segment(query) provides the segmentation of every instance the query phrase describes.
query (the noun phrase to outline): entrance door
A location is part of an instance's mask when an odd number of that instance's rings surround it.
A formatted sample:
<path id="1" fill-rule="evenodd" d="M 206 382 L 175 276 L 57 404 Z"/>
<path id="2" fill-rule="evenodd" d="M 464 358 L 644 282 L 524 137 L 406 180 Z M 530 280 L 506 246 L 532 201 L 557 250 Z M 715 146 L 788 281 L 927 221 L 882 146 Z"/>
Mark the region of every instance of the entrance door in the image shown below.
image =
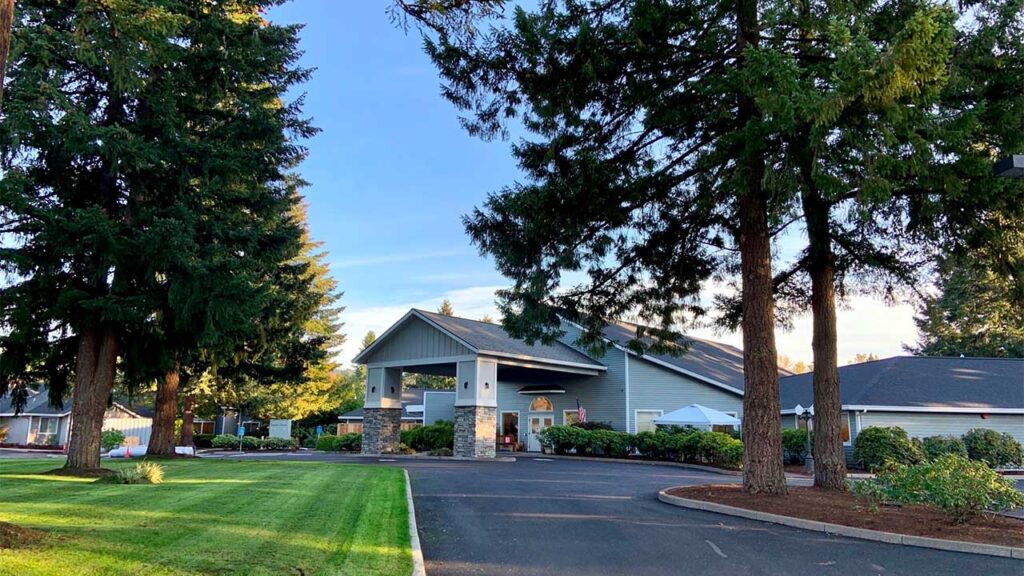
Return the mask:
<path id="1" fill-rule="evenodd" d="M 553 415 L 550 414 L 546 415 L 530 415 L 530 425 L 528 437 L 528 451 L 537 452 L 541 451 L 541 446 L 537 434 L 548 427 L 553 426 Z"/>

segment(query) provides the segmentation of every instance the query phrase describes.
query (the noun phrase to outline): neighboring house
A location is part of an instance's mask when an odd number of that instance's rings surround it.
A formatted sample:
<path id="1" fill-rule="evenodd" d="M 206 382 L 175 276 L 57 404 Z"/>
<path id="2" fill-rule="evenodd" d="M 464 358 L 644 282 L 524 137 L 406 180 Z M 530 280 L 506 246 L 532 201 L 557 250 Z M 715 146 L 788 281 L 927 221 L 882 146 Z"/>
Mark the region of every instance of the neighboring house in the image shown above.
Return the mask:
<path id="1" fill-rule="evenodd" d="M 15 415 L 11 396 L 0 397 L 0 428 L 7 429 L 3 444 L 21 446 L 46 446 L 57 447 L 64 446 L 68 441 L 71 416 L 70 401 L 66 401 L 61 407 L 50 406 L 48 395 L 48 388 L 42 387 L 37 391 L 31 392 L 25 406 L 21 412 Z M 122 431 L 130 443 L 147 444 L 151 428 L 152 408 L 133 404 L 125 400 L 119 400 L 112 403 L 104 415 L 103 430 L 113 429 Z"/>
<path id="2" fill-rule="evenodd" d="M 638 354 L 626 348 L 637 332 L 637 325 L 621 322 L 607 325 L 604 332 L 608 350 L 598 358 L 576 344 L 581 329 L 570 323 L 563 323 L 564 336 L 552 344 L 531 344 L 512 338 L 498 325 L 413 309 L 357 356 L 354 362 L 367 365 L 366 408 L 377 418 L 394 418 L 395 407 L 403 406 L 402 422 L 406 417 L 404 393 L 401 387 L 401 372 L 432 374 L 456 377 L 457 385 L 452 410 L 456 425 L 456 455 L 483 456 L 493 454 L 495 437 L 512 435 L 529 450 L 540 450 L 537 434 L 546 427 L 577 421 L 577 399 L 588 420 L 608 422 L 616 430 L 635 432 L 654 429 L 654 417 L 696 403 L 742 417 L 743 361 L 740 349 L 708 340 L 689 339 L 689 349 L 683 355 Z M 371 453 L 383 447 L 375 426 L 364 438 L 364 445 Z M 473 438 L 462 438 L 458 430 L 470 430 Z M 394 443 L 392 438 L 384 438 L 384 444 Z"/>
<path id="3" fill-rule="evenodd" d="M 913 438 L 940 435 L 961 435 L 973 428 L 985 428 L 1007 433 L 1024 443 L 1024 359 L 932 357 L 901 356 L 840 367 L 843 436 L 848 456 L 852 453 L 852 443 L 860 431 L 869 427 L 900 426 Z M 811 373 L 783 377 L 780 382 L 780 402 L 784 427 L 804 427 L 797 414 L 796 406 L 809 407 L 813 404 Z"/>
<path id="4" fill-rule="evenodd" d="M 432 424 L 439 420 L 454 421 L 454 411 L 455 391 L 432 390 L 413 388 L 403 388 L 401 402 L 402 406 L 401 429 L 406 430 L 417 426 Z M 353 433 L 363 433 L 364 408 L 359 408 L 339 416 L 339 423 L 337 427 L 337 434 Z"/>

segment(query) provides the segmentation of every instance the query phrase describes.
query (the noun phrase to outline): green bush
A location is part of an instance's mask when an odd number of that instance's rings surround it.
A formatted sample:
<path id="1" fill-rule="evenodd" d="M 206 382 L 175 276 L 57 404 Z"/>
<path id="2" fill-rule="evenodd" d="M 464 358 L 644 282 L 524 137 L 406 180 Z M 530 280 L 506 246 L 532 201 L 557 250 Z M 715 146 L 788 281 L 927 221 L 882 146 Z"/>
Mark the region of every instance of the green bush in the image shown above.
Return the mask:
<path id="1" fill-rule="evenodd" d="M 646 459 L 659 460 L 664 460 L 668 458 L 669 443 L 672 435 L 662 432 L 643 431 L 635 435 L 634 440 L 634 447 L 641 456 Z"/>
<path id="2" fill-rule="evenodd" d="M 728 434 L 717 432 L 699 432 L 700 437 L 697 449 L 697 457 L 700 462 L 721 467 L 734 468 L 739 467 L 742 462 L 743 448 L 742 442 L 733 438 Z"/>
<path id="3" fill-rule="evenodd" d="M 239 445 L 239 439 L 237 436 L 229 434 L 222 434 L 214 437 L 211 442 L 212 447 L 218 449 L 237 449 Z"/>
<path id="4" fill-rule="evenodd" d="M 196 448 L 209 448 L 213 447 L 212 443 L 214 436 L 213 434 L 197 434 L 193 436 L 193 443 Z"/>
<path id="5" fill-rule="evenodd" d="M 610 430 L 598 429 L 589 432 L 591 452 L 593 454 L 614 458 L 624 458 L 629 455 L 631 444 L 631 435 L 627 433 Z"/>
<path id="6" fill-rule="evenodd" d="M 954 436 L 947 436 L 939 435 L 927 437 L 922 439 L 922 445 L 927 459 L 933 460 L 946 454 L 954 454 L 966 458 L 968 457 L 966 446 L 962 439 Z"/>
<path id="7" fill-rule="evenodd" d="M 879 472 L 874 480 L 867 480 L 854 484 L 854 492 L 885 501 L 927 505 L 939 508 L 955 523 L 960 523 L 986 511 L 999 512 L 1024 506 L 1024 494 L 1017 490 L 1013 481 L 998 474 L 981 461 L 973 461 L 955 454 L 944 454 L 932 461 L 910 466 L 890 462 Z"/>
<path id="8" fill-rule="evenodd" d="M 261 441 L 261 448 L 271 450 L 291 450 L 297 448 L 298 444 L 296 439 L 290 438 L 285 438 L 269 437 Z"/>
<path id="9" fill-rule="evenodd" d="M 925 461 L 924 452 L 919 442 L 911 440 L 904 429 L 897 427 L 869 427 L 859 433 L 854 442 L 854 460 L 869 470 L 881 469 L 889 460 L 898 464 L 913 465 Z"/>
<path id="10" fill-rule="evenodd" d="M 784 459 L 787 463 L 798 464 L 803 464 L 807 456 L 808 434 L 807 430 L 797 429 L 783 429 L 782 434 L 782 440 Z"/>
<path id="11" fill-rule="evenodd" d="M 103 430 L 101 434 L 101 446 L 103 452 L 107 452 L 121 445 L 125 441 L 125 436 L 120 430 Z"/>
<path id="12" fill-rule="evenodd" d="M 1024 465 L 1024 448 L 1011 435 L 988 429 L 978 428 L 969 431 L 963 437 L 963 442 L 968 455 L 973 460 L 983 461 L 993 468 L 1014 465 Z"/>
<path id="13" fill-rule="evenodd" d="M 316 450 L 325 451 L 336 451 L 339 449 L 338 441 L 338 437 L 331 434 L 323 434 L 316 440 L 315 447 Z"/>
<path id="14" fill-rule="evenodd" d="M 241 438 L 242 450 L 259 450 L 262 446 L 262 441 L 258 438 L 254 436 L 244 436 Z"/>
<path id="15" fill-rule="evenodd" d="M 570 425 L 572 426 L 591 431 L 598 430 L 614 430 L 610 422 L 596 421 L 587 421 L 585 422 L 578 422 Z"/>
<path id="16" fill-rule="evenodd" d="M 401 442 L 417 451 L 424 452 L 444 448 L 454 449 L 454 424 L 448 421 L 440 420 L 433 424 L 419 427 L 403 432 Z"/>
<path id="17" fill-rule="evenodd" d="M 543 447 L 551 450 L 556 454 L 565 454 L 574 449 L 576 437 L 575 431 L 586 432 L 579 429 L 574 429 L 570 426 L 558 425 L 547 427 L 537 434 L 538 440 Z"/>
<path id="18" fill-rule="evenodd" d="M 351 433 L 347 433 L 337 437 L 337 450 L 357 452 L 361 450 L 362 434 L 353 432 Z"/>

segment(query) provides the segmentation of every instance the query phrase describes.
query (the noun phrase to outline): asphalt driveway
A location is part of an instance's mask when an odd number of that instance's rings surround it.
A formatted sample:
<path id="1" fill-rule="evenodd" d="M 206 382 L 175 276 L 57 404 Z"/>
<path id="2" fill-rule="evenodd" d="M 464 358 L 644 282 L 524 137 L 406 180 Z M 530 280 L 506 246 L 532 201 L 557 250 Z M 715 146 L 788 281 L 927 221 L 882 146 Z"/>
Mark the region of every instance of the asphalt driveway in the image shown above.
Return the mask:
<path id="1" fill-rule="evenodd" d="M 548 576 L 617 575 L 643 576 L 712 575 L 940 575 L 1024 575 L 1024 562 L 1005 559 L 898 546 L 823 535 L 796 529 L 668 506 L 656 500 L 657 490 L 674 485 L 737 481 L 730 477 L 666 466 L 521 458 L 515 463 L 487 462 L 368 459 L 326 454 L 287 457 L 401 466 L 410 472 L 422 545 L 429 576 L 480 575 Z"/>

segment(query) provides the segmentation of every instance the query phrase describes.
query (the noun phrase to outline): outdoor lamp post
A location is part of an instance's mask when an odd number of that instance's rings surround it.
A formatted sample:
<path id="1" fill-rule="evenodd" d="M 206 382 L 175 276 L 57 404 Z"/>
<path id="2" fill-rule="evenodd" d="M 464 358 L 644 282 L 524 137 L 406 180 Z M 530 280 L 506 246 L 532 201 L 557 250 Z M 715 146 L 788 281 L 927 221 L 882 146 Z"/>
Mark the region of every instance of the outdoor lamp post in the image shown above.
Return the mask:
<path id="1" fill-rule="evenodd" d="M 805 423 L 805 429 L 807 433 L 805 440 L 805 448 L 806 452 L 805 457 L 804 474 L 813 474 L 814 470 L 814 460 L 811 445 L 811 434 L 813 415 L 812 409 L 809 407 L 798 412 L 798 419 Z"/>
<path id="2" fill-rule="evenodd" d="M 999 160 L 994 167 L 994 175 L 998 177 L 1015 178 L 1024 178 L 1024 155 L 1012 155 Z"/>

